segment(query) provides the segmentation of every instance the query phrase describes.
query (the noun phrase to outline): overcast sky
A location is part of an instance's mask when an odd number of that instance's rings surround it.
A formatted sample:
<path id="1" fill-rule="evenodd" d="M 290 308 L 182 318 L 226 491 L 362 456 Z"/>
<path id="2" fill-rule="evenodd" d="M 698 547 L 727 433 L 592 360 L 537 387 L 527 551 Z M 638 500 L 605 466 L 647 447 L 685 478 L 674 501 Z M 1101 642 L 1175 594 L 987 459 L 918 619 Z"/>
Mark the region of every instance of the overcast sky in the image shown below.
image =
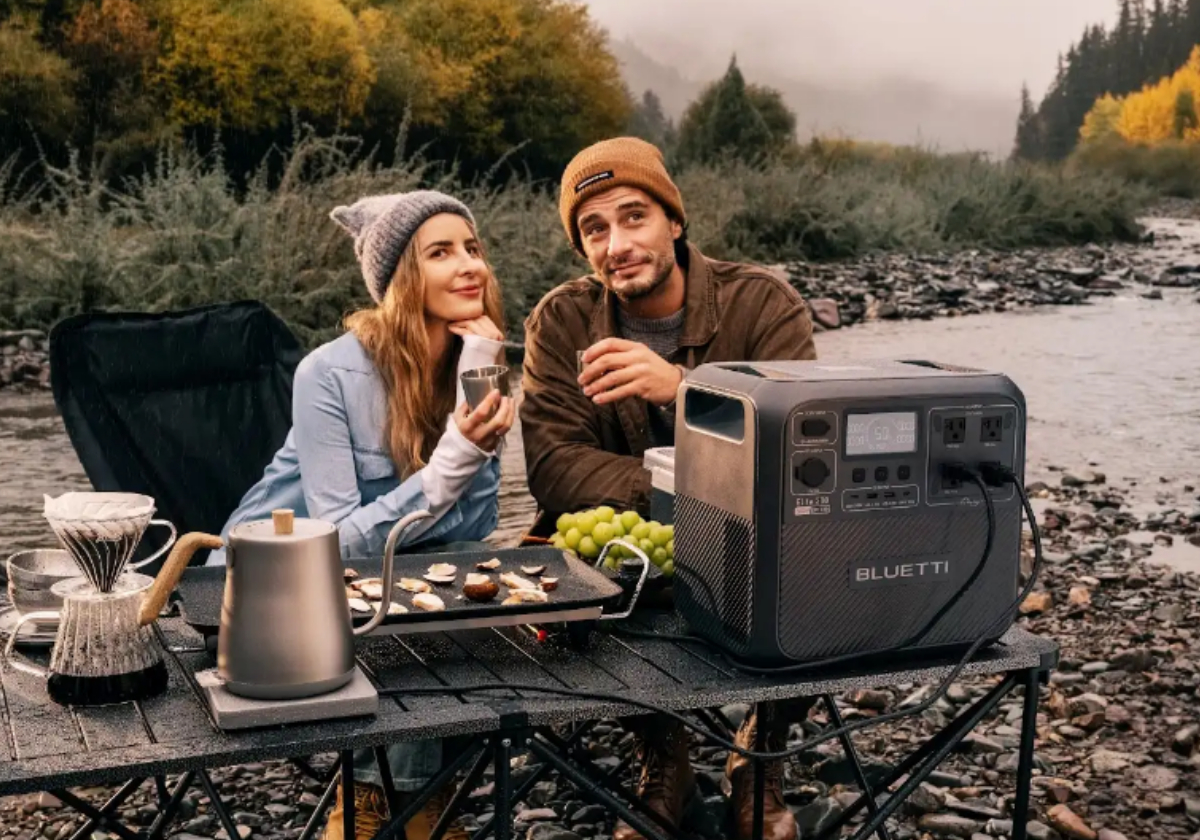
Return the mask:
<path id="1" fill-rule="evenodd" d="M 976 90 L 1014 95 L 1024 80 L 1038 100 L 1054 75 L 1058 55 L 1091 23 L 1111 25 L 1116 13 L 1117 0 L 587 0 L 593 16 L 617 38 L 627 36 L 652 55 L 697 80 L 718 76 L 734 51 L 749 76 L 758 65 L 795 78 L 858 85 L 897 75 L 932 81 L 963 91 Z"/>

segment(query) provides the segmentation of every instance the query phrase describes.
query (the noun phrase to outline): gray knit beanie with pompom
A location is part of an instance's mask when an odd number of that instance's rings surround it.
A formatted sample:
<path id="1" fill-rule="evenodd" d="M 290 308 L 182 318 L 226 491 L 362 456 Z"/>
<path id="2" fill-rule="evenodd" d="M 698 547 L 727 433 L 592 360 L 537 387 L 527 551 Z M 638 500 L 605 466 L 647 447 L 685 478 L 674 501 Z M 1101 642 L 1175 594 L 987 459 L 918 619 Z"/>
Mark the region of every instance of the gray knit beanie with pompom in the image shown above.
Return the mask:
<path id="1" fill-rule="evenodd" d="M 330 214 L 331 218 L 351 234 L 368 291 L 376 303 L 381 302 L 394 275 L 402 255 L 420 226 L 431 217 L 443 213 L 452 213 L 463 217 L 474 227 L 474 219 L 468 208 L 459 200 L 434 190 L 420 190 L 412 192 L 364 197 L 351 205 L 336 207 Z"/>

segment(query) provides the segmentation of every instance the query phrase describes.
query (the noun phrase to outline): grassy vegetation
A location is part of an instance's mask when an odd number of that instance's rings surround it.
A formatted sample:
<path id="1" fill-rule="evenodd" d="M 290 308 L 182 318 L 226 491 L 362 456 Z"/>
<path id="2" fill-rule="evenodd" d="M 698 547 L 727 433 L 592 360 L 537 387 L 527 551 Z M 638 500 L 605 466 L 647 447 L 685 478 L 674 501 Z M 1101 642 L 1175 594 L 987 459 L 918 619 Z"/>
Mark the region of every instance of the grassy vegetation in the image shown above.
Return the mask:
<path id="1" fill-rule="evenodd" d="M 1079 171 L 1121 179 L 1145 187 L 1160 195 L 1184 198 L 1200 198 L 1200 143 L 1177 141 L 1153 145 L 1127 143 L 1118 138 L 1109 138 L 1081 144 L 1072 157 L 1068 165 Z"/>
<path id="2" fill-rule="evenodd" d="M 363 195 L 431 186 L 459 195 L 472 207 L 505 291 L 510 336 L 520 339 L 522 319 L 547 289 L 586 270 L 567 244 L 556 210 L 556 186 L 510 177 L 463 184 L 451 170 L 410 154 L 382 167 L 353 139 L 299 133 L 290 149 L 265 162 L 245 190 L 235 191 L 217 153 L 207 157 L 164 149 L 153 171 L 116 189 L 83 177 L 75 166 L 18 172 L 14 164 L 0 170 L 0 327 L 47 327 L 63 316 L 90 309 L 171 310 L 219 300 L 254 298 L 268 302 L 310 345 L 335 335 L 345 312 L 368 302 L 348 237 L 327 218 L 331 208 Z M 712 256 L 772 262 L 798 258 L 844 258 L 875 251 L 1055 245 L 1136 237 L 1135 217 L 1150 192 L 1083 167 L 1056 169 L 991 163 L 972 155 L 942 156 L 928 151 L 817 141 L 768 166 L 756 168 L 734 163 L 691 168 L 677 175 L 689 214 L 691 239 Z"/>

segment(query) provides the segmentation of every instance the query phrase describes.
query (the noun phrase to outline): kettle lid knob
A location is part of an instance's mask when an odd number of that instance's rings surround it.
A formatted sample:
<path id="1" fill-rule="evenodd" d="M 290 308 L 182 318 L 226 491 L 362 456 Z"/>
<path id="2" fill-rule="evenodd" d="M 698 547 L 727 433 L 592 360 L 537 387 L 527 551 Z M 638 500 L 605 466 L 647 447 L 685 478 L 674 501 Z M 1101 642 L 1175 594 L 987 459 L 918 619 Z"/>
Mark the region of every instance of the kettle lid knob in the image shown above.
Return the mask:
<path id="1" fill-rule="evenodd" d="M 272 511 L 272 518 L 275 535 L 292 535 L 294 528 L 294 511 L 290 509 L 277 509 Z"/>

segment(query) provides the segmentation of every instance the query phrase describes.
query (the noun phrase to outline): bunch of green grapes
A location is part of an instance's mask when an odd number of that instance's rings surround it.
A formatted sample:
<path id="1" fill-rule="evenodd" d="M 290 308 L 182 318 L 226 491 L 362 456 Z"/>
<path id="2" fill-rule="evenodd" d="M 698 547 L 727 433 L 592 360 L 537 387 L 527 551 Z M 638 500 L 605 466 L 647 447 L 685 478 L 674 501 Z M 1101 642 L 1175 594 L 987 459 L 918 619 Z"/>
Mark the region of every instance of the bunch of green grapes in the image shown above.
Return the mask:
<path id="1" fill-rule="evenodd" d="M 674 573 L 674 525 L 664 525 L 656 521 L 644 521 L 636 511 L 618 512 L 606 505 L 598 508 L 560 515 L 557 521 L 557 532 L 552 539 L 552 544 L 558 548 L 572 551 L 582 558 L 595 561 L 606 544 L 618 538 L 637 545 L 668 578 Z M 606 556 L 605 567 L 617 571 L 622 560 L 636 556 L 624 545 L 614 545 Z"/>

